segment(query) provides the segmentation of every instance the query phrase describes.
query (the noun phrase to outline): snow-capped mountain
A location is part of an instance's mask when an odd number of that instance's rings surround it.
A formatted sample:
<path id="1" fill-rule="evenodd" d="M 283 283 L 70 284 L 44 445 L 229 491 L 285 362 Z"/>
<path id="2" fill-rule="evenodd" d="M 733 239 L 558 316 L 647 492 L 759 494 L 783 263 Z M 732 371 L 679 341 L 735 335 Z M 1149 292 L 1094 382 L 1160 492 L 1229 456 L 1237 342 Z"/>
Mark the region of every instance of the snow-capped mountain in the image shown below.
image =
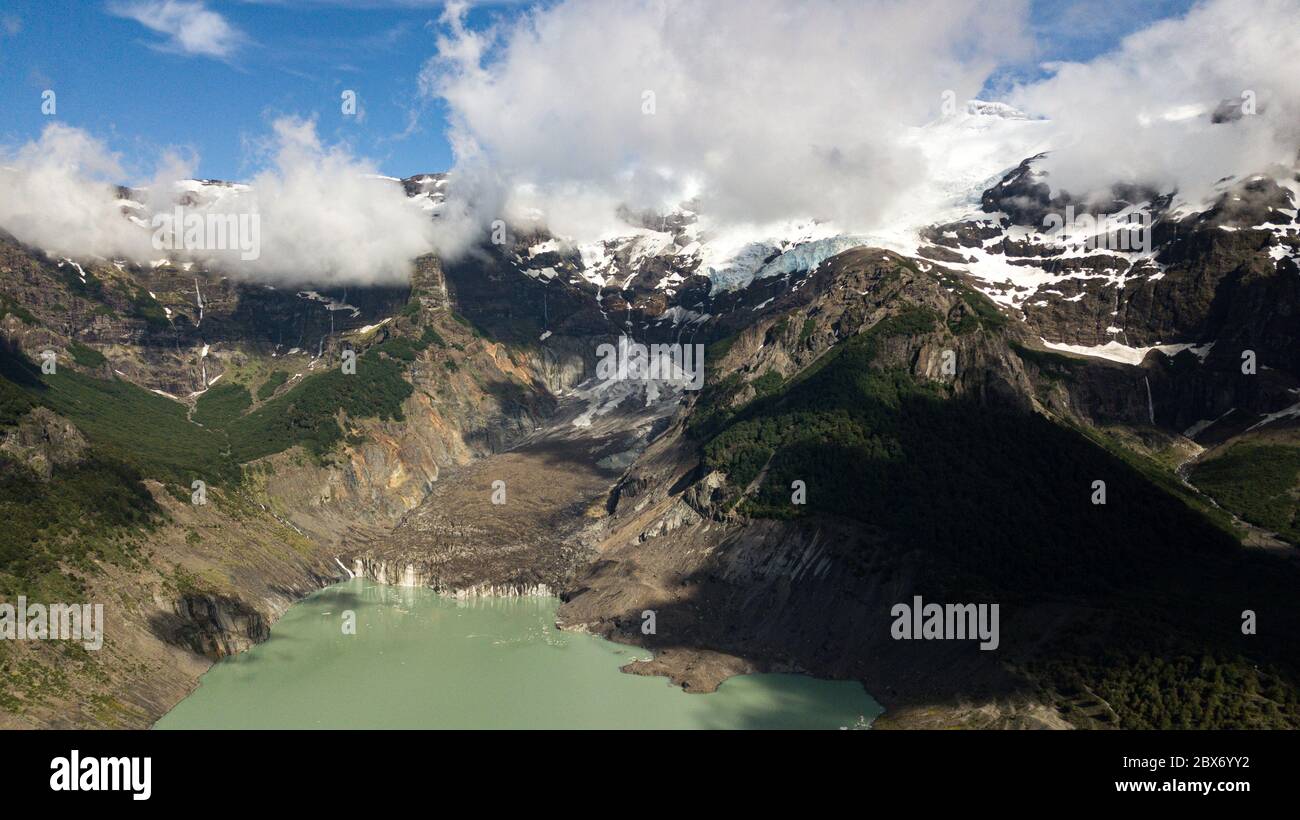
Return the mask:
<path id="1" fill-rule="evenodd" d="M 197 452 L 234 481 L 244 468 L 267 488 L 246 510 L 272 533 L 267 542 L 314 537 L 312 574 L 346 571 L 454 589 L 569 590 L 569 622 L 617 633 L 624 613 L 657 606 L 658 589 L 683 590 L 710 608 L 681 632 L 711 650 L 755 631 L 781 636 L 775 656 L 836 674 L 875 675 L 894 642 L 860 645 L 852 627 L 897 579 L 861 562 L 889 543 L 911 554 L 937 477 L 950 480 L 931 507 L 956 535 L 922 548 L 944 578 L 976 568 L 1005 589 L 1040 594 L 1046 562 L 1122 568 L 1117 584 L 1158 545 L 1161 565 L 1209 536 L 1184 501 L 1206 509 L 1224 474 L 1244 486 L 1254 480 L 1233 449 L 1294 440 L 1300 409 L 1300 274 L 1295 171 L 1224 181 L 1208 203 L 1185 202 L 1176 193 L 1116 187 L 1106 201 L 1081 201 L 1053 188 L 1044 173 L 1045 125 L 1002 105 L 975 103 L 910 135 L 936 172 L 909 192 L 889 221 L 860 232 L 813 218 L 766 226 L 722 224 L 696 201 L 659 213 L 623 212 L 624 229 L 581 241 L 549 234 L 540 220 L 454 258 L 420 255 L 408 280 L 383 286 L 255 281 L 203 258 L 166 250 L 143 262 L 46 254 L 12 237 L 0 237 L 0 324 L 17 345 L 10 394 L 50 405 L 26 416 L 6 445 L 36 466 L 50 462 L 44 441 L 86 438 L 139 454 L 150 476 L 184 489 Z M 258 194 L 249 184 L 187 179 L 162 190 L 120 190 L 120 217 L 144 234 L 172 207 L 223 214 Z M 667 378 L 602 378 L 596 361 L 602 346 L 681 342 L 705 353 L 688 375 L 668 357 Z M 366 178 L 367 190 L 400 191 L 399 212 L 436 226 L 456 196 L 454 175 Z M 1281 550 L 1294 538 L 1284 493 L 1261 514 L 1230 487 L 1213 499 L 1253 543 Z M 187 598 L 159 641 L 203 640 L 204 652 L 245 647 Z M 502 469 L 514 497 L 554 495 L 558 517 L 499 520 L 484 492 Z M 1086 519 L 1106 536 L 1056 522 L 1079 520 L 1094 469 L 1140 503 Z M 1124 471 L 1078 429 L 1160 462 L 1165 486 Z M 821 517 L 772 520 L 796 479 L 808 483 Z M 52 347 L 67 378 L 41 398 L 33 360 Z M 992 556 L 965 563 L 972 511 Z M 240 600 L 269 601 L 259 576 L 242 573 Z M 337 374 L 348 351 L 362 359 L 361 386 Z M 489 471 L 470 481 L 439 481 L 442 472 L 475 467 Z M 590 467 L 580 498 L 554 488 Z M 164 554 L 195 561 L 184 535 Z M 1010 532 L 1022 550 L 1009 561 L 998 551 Z M 151 436 L 196 437 L 193 451 Z M 756 600 L 764 615 L 731 607 Z M 834 640 L 805 642 L 810 627 Z M 1059 463 L 1088 472 L 1061 478 Z M 180 464 L 156 461 L 177 448 Z"/>
<path id="2" fill-rule="evenodd" d="M 1004 104 L 972 100 L 960 113 L 912 130 L 909 136 L 932 170 L 887 223 L 868 232 L 847 232 L 833 224 L 812 219 L 765 226 L 718 225 L 692 203 L 661 214 L 624 212 L 628 230 L 585 243 L 551 235 L 540 227 L 512 240 L 506 248 L 488 248 L 500 266 L 541 284 L 587 292 L 610 321 L 624 327 L 673 332 L 731 310 L 753 311 L 839 253 L 854 247 L 883 247 L 958 274 L 1017 320 L 1028 323 L 1049 347 L 1135 363 L 1150 349 L 1177 350 L 1210 343 L 1204 331 L 1153 320 L 1147 305 L 1181 299 L 1189 243 L 1218 241 L 1206 232 L 1258 231 L 1259 252 L 1275 265 L 1294 267 L 1300 239 L 1295 210 L 1300 191 L 1294 169 L 1244 180 L 1220 180 L 1213 200 L 1189 203 L 1176 193 L 1116 185 L 1108 201 L 1080 201 L 1053 189 L 1038 165 L 1050 147 L 1046 124 Z"/>
<path id="3" fill-rule="evenodd" d="M 1043 150 L 1042 124 L 1006 104 L 971 101 L 962 112 L 912 130 L 907 137 L 931 168 L 930 180 L 911 191 L 887 222 L 867 232 L 847 231 L 832 223 L 811 218 L 764 225 L 719 223 L 690 202 L 665 213 L 621 213 L 628 230 L 584 241 L 548 234 L 542 226 L 520 238 L 506 258 L 522 273 L 534 279 L 593 284 L 602 295 L 614 292 L 659 293 L 672 298 L 693 275 L 708 278 L 712 292 L 741 290 L 756 280 L 809 271 L 826 259 L 851 247 L 874 246 L 913 255 L 921 243 L 921 233 L 927 225 L 960 217 L 979 205 L 980 195 L 1025 158 Z"/>

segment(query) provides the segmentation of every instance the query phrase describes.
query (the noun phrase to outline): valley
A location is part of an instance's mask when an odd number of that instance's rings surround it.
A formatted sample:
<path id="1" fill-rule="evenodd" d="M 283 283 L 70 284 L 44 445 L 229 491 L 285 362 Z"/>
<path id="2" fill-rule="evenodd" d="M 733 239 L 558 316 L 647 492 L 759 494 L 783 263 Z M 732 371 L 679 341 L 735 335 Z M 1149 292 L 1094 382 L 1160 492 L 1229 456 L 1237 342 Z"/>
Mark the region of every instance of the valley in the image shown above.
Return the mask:
<path id="1" fill-rule="evenodd" d="M 104 650 L 92 654 L 59 644 L 0 643 L 0 726 L 149 727 L 192 691 L 210 665 L 274 638 L 274 624 L 299 601 L 350 577 L 467 600 L 554 596 L 556 627 L 650 652 L 623 671 L 665 678 L 690 693 L 714 693 L 730 678 L 789 673 L 860 684 L 884 709 L 872 728 L 1294 727 L 1300 720 L 1296 538 L 1300 493 L 1294 182 L 1225 189 L 1223 200 L 1254 204 L 1187 215 L 1159 212 L 1152 258 L 1123 260 L 1103 249 L 1063 256 L 1018 208 L 1038 196 L 1026 164 L 1007 173 L 968 221 L 934 226 L 910 251 L 802 236 L 754 245 L 722 274 L 702 268 L 701 240 L 687 214 L 595 250 L 575 250 L 538 231 L 453 262 L 422 256 L 407 287 L 278 290 L 165 259 L 154 265 L 56 258 L 8 237 L 1 239 L 0 504 L 10 525 L 0 540 L 0 596 L 102 602 L 106 615 Z M 996 653 L 962 641 L 893 641 L 891 607 L 914 598 L 999 603 L 1002 639 Z M 625 339 L 644 345 L 703 345 L 703 389 L 669 379 L 609 378 L 598 369 L 599 349 Z M 439 176 L 405 180 L 407 196 L 428 199 Z M 1241 631 L 1244 610 L 1259 614 L 1259 635 Z"/>

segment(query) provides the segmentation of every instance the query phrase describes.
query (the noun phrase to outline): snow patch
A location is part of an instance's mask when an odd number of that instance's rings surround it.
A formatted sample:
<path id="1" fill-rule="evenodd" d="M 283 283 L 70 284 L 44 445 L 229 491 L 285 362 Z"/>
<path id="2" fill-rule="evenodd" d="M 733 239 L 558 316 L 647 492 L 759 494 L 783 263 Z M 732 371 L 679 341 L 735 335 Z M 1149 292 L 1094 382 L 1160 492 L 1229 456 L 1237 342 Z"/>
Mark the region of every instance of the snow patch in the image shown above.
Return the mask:
<path id="1" fill-rule="evenodd" d="M 1048 342 L 1043 338 L 1042 342 L 1048 349 L 1118 362 L 1131 365 L 1139 365 L 1151 351 L 1156 350 L 1167 356 L 1173 356 L 1182 351 L 1192 349 L 1194 345 L 1188 344 L 1158 345 L 1146 347 L 1132 347 L 1113 340 L 1098 346 L 1088 346 Z"/>

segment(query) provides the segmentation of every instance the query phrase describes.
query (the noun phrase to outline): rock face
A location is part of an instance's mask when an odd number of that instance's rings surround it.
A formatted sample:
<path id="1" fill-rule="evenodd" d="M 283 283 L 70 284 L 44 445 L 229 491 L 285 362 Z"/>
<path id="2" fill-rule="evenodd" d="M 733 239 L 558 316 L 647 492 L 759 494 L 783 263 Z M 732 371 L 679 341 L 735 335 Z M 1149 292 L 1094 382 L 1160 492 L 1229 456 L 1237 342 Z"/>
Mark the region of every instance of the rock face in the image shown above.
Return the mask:
<path id="1" fill-rule="evenodd" d="M 497 591 L 519 595 L 542 589 L 558 592 L 570 587 L 594 557 L 586 531 L 602 516 L 607 492 L 620 473 L 617 464 L 635 457 L 663 414 L 672 412 L 672 406 L 650 407 L 630 398 L 594 422 L 583 425 L 573 423 L 585 407 L 577 398 L 564 399 L 550 426 L 517 442 L 509 451 L 446 472 L 419 506 L 404 517 L 389 536 L 347 557 L 354 573 L 386 583 L 427 586 L 452 594 L 481 595 Z"/>
<path id="2" fill-rule="evenodd" d="M 237 284 L 205 270 L 54 260 L 7 239 L 0 241 L 0 289 L 6 309 L 0 317 L 7 344 L 0 372 L 5 403 L 20 371 L 8 369 L 20 354 L 39 363 L 41 350 L 54 349 L 63 385 L 105 384 L 93 402 L 78 402 L 79 423 L 39 405 L 0 430 L 0 470 L 16 461 L 45 479 L 92 456 L 145 455 L 183 445 L 150 438 L 147 428 L 128 438 L 96 426 L 96 414 L 127 413 L 115 401 L 171 403 L 173 414 L 198 428 L 196 406 L 210 387 L 235 384 L 247 388 L 251 404 L 244 415 L 339 367 L 340 350 L 373 348 L 399 336 L 415 346 L 399 372 L 412 389 L 397 418 L 334 416 L 348 434 L 325 454 L 294 445 L 242 465 L 243 482 L 210 486 L 205 506 L 189 504 L 189 491 L 157 484 L 146 467 L 144 478 L 160 511 L 151 528 L 109 535 L 123 558 L 65 569 L 87 599 L 106 604 L 106 649 L 81 666 L 68 667 L 56 648 L 40 643 L 1 648 L 16 667 L 69 675 L 73 685 L 61 697 L 42 690 L 39 675 L 5 682 L 15 698 L 0 709 L 0 726 L 147 726 L 190 690 L 209 663 L 265 640 L 274 621 L 303 595 L 349 575 L 338 559 L 379 541 L 433 490 L 444 473 L 511 446 L 555 411 L 548 383 L 573 381 L 572 362 L 488 340 L 454 317 L 438 260 L 420 259 L 410 288 L 290 293 Z M 547 591 L 551 575 L 517 586 L 527 595 Z M 474 583 L 467 592 L 505 592 L 506 586 Z"/>
<path id="3" fill-rule="evenodd" d="M 1012 311 L 1031 335 L 1065 353 L 1091 356 L 1070 366 L 1065 404 L 1053 405 L 1097 423 L 1156 424 L 1174 435 L 1235 411 L 1233 422 L 1256 422 L 1293 404 L 1300 350 L 1295 313 L 1300 282 L 1296 178 L 1257 177 L 1223 182 L 1214 201 L 1202 209 L 1155 192 L 1116 186 L 1108 202 L 1075 202 L 1066 191 L 1053 194 L 1031 157 L 982 195 L 983 215 L 931 228 L 924 233 L 927 240 L 968 257 L 965 263 L 946 257 L 951 268 L 971 275 L 971 285 Z M 1139 212 L 1147 217 L 1144 251 L 1115 251 L 1116 227 Z M 1209 442 L 1228 431 L 1208 423 L 1195 430 L 1196 437 Z M 1062 231 L 1052 231 L 1051 220 L 1064 217 L 1067 207 L 1077 220 Z M 1248 375 L 1241 370 L 1246 356 L 1265 366 Z M 1141 367 L 1109 368 L 1107 359 Z"/>
<path id="4" fill-rule="evenodd" d="M 0 711 L 0 725 L 146 726 L 189 690 L 208 663 L 264 640 L 273 621 L 301 595 L 351 575 L 463 596 L 558 594 L 562 625 L 650 646 L 657 657 L 628 671 L 666 676 L 693 691 L 709 691 L 729 675 L 770 668 L 861 680 L 890 710 L 880 726 L 1102 726 L 1115 715 L 1098 695 L 1075 695 L 1088 717 L 1063 717 L 1061 692 L 1014 664 L 954 641 L 902 648 L 887 632 L 891 607 L 952 570 L 872 524 L 824 512 L 791 519 L 753 514 L 751 506 L 771 460 L 745 485 L 706 462 L 711 423 L 782 398 L 775 387 L 811 378 L 873 329 L 919 315 L 926 321 L 874 340 L 872 364 L 858 376 L 897 372 L 945 401 L 1114 437 L 1196 500 L 1170 462 L 1210 455 L 1264 432 L 1292 440 L 1300 397 L 1300 270 L 1293 181 L 1236 181 L 1209 209 L 1191 210 L 1158 193 L 1117 188 L 1111 202 L 1087 205 L 1051 192 L 1028 159 L 984 194 L 980 214 L 925 230 L 916 255 L 857 247 L 844 237 L 804 236 L 753 243 L 735 266 L 707 272 L 697 219 L 683 208 L 666 215 L 626 214 L 642 232 L 577 249 L 542 234 L 516 236 L 452 264 L 421 258 L 408 288 L 283 292 L 168 263 L 154 268 L 53 259 L 0 237 L 3 307 L 0 328 L 29 358 L 54 348 L 61 367 L 85 377 L 165 394 L 193 425 L 200 397 L 221 384 L 247 387 L 250 413 L 337 369 L 343 351 L 388 348 L 410 392 L 397 415 L 356 417 L 329 407 L 344 436 L 321 453 L 299 442 L 242 464 L 243 483 L 196 507 L 146 476 L 164 521 L 130 545 L 138 560 L 85 571 L 87 593 L 111 602 L 119 623 L 103 666 L 75 673 L 110 708 L 24 695 L 20 711 Z M 598 346 L 626 335 L 640 342 L 704 343 L 708 381 L 702 393 L 595 379 Z M 38 406 L 0 433 L 0 451 L 47 480 L 103 444 L 93 430 Z M 1073 247 L 1042 229 L 1045 218 L 1071 205 L 1093 215 L 1143 205 L 1153 213 L 1151 253 Z M 1046 645 L 1087 606 L 1032 600 L 1007 616 L 1010 625 Z M 438 208 L 448 181 L 439 174 L 406 179 L 407 194 Z M 642 632 L 645 611 L 656 612 L 657 632 Z M 60 660 L 23 647 L 39 665 Z"/>
<path id="5" fill-rule="evenodd" d="M 242 652 L 269 637 L 270 627 L 260 614 L 238 599 L 221 596 L 186 594 L 174 603 L 176 620 L 168 637 L 170 641 L 184 645 L 213 660 Z"/>
<path id="6" fill-rule="evenodd" d="M 46 408 L 38 407 L 28 413 L 0 439 L 0 453 L 8 454 L 47 481 L 56 467 L 72 465 L 81 461 L 88 446 L 84 437 L 72 423 Z"/>
<path id="7" fill-rule="evenodd" d="M 736 491 L 723 474 L 701 471 L 697 441 L 687 432 L 692 416 L 685 407 L 674 424 L 641 455 L 610 493 L 610 515 L 602 521 L 599 558 L 569 591 L 559 613 L 561 625 L 652 648 L 656 659 L 627 670 L 641 674 L 663 674 L 690 691 L 710 691 L 728 676 L 749 671 L 806 671 L 820 676 L 861 680 L 890 710 L 884 724 L 920 725 L 913 706 L 964 699 L 973 704 L 999 704 L 995 717 L 959 708 L 947 714 L 948 725 L 1061 727 L 1066 724 L 1041 702 L 1025 693 L 999 663 L 967 644 L 936 642 L 920 656 L 890 639 L 890 607 L 913 594 L 921 567 L 917 556 L 896 557 L 883 532 L 830 516 L 790 522 L 751 519 L 735 512 Z M 721 360 L 710 363 L 717 379 L 779 371 L 792 376 L 814 364 L 839 342 L 854 337 L 904 308 L 923 308 L 958 323 L 967 308 L 962 296 L 944 285 L 947 274 L 887 252 L 856 250 L 837 256 L 798 284 L 798 290 L 775 300 L 773 316 L 742 329 Z M 913 335 L 881 349 L 882 365 L 903 367 L 922 380 L 944 383 L 953 394 L 1029 413 L 1034 383 L 1006 342 L 979 334 L 940 334 L 932 338 Z M 946 351 L 963 363 L 959 374 L 945 375 L 941 362 Z M 646 611 L 655 613 L 657 631 L 649 636 L 641 631 Z M 739 391 L 734 401 L 744 403 L 754 394 Z"/>

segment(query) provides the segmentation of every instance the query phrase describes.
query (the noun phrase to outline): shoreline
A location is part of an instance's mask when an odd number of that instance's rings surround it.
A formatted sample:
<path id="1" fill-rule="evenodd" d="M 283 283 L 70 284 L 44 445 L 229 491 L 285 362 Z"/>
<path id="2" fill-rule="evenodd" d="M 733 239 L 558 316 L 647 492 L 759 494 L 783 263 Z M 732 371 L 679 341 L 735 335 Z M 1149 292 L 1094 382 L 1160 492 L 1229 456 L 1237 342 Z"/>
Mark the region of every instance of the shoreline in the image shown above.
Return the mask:
<path id="1" fill-rule="evenodd" d="M 632 657 L 619 659 L 616 671 L 630 676 L 664 678 L 677 690 L 684 694 L 704 694 L 717 693 L 723 684 L 732 679 L 768 675 L 797 678 L 820 683 L 854 683 L 860 688 L 860 693 L 874 709 L 858 716 L 855 723 L 841 728 L 870 728 L 885 712 L 885 707 L 860 681 L 821 677 L 802 670 L 751 663 L 718 653 L 707 653 L 724 660 L 726 672 L 716 677 L 707 688 L 684 683 L 673 671 L 673 664 L 683 653 L 662 649 L 657 651 L 635 642 L 593 633 L 577 624 L 568 626 L 555 619 L 550 623 L 557 632 L 593 639 L 618 656 L 628 652 Z M 351 578 L 341 577 L 303 596 L 290 607 L 304 603 L 321 593 L 357 582 L 398 592 L 409 590 L 429 593 L 447 603 L 462 604 L 476 600 L 485 602 L 491 599 L 512 600 L 532 599 L 558 610 L 563 601 L 558 595 L 537 593 L 515 594 L 482 594 L 481 587 L 468 590 L 446 591 L 423 585 L 413 586 L 385 583 L 359 575 Z M 191 697 L 203 684 L 203 679 L 220 663 L 228 658 L 235 658 L 260 646 L 266 641 L 260 641 L 245 650 L 214 662 L 197 678 L 188 692 L 148 726 L 150 730 L 168 731 L 156 725 L 176 710 L 182 702 Z M 272 630 L 281 621 L 278 616 L 271 625 Z M 398 602 L 388 601 L 380 605 L 392 606 Z"/>

